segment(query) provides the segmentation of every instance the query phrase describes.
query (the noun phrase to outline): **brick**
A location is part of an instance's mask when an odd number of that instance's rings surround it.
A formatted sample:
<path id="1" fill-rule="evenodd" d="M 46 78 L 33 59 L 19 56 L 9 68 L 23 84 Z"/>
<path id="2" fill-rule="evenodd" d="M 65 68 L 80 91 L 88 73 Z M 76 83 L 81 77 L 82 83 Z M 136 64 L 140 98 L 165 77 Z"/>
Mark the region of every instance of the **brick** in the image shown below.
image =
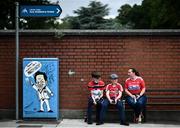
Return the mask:
<path id="1" fill-rule="evenodd" d="M 90 73 L 95 70 L 102 72 L 102 78 L 107 84 L 109 81 L 108 77 L 110 73 L 117 72 L 120 76 L 120 81 L 123 85 L 127 75 L 128 68 L 133 67 L 137 68 L 140 72 L 145 80 L 147 88 L 179 88 L 179 80 L 180 72 L 179 68 L 180 60 L 180 38 L 177 36 L 172 37 L 158 36 L 129 36 L 125 37 L 121 36 L 75 36 L 65 36 L 60 39 L 49 36 L 48 37 L 44 36 L 39 37 L 33 36 L 25 36 L 20 39 L 20 58 L 19 67 L 22 67 L 22 58 L 27 57 L 57 57 L 61 60 L 60 65 L 60 96 L 59 94 L 60 102 L 60 108 L 65 109 L 82 109 L 86 108 L 87 102 L 88 90 L 85 86 L 91 78 Z M 6 108 L 8 109 L 15 108 L 15 60 L 15 42 L 14 36 L 7 37 L 4 35 L 0 40 L 0 80 L 1 86 L 0 95 L 5 95 L 10 97 L 8 101 L 0 97 L 1 104 L 0 105 L 0 109 Z M 70 77 L 67 73 L 71 69 L 77 72 L 74 76 Z M 152 95 L 156 95 L 167 94 L 167 93 L 157 92 Z M 22 68 L 19 73 L 22 77 Z M 22 84 L 22 78 L 20 77 L 20 84 Z M 173 93 L 173 95 L 179 95 L 179 93 Z M 73 94 L 74 98 L 68 96 Z M 79 79 L 84 78 L 83 82 Z M 153 105 L 149 107 L 153 109 Z M 66 91 L 71 90 L 73 91 Z"/>

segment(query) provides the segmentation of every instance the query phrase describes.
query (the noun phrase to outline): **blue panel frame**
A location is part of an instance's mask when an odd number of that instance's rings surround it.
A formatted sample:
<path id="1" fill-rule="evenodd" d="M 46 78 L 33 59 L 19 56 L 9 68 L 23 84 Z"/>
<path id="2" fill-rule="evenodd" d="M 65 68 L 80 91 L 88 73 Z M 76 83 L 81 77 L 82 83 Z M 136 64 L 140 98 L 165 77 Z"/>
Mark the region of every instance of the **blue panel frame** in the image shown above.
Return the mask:
<path id="1" fill-rule="evenodd" d="M 23 61 L 23 118 L 54 118 L 58 120 L 60 116 L 59 115 L 59 63 L 60 63 L 58 58 L 24 58 Z"/>

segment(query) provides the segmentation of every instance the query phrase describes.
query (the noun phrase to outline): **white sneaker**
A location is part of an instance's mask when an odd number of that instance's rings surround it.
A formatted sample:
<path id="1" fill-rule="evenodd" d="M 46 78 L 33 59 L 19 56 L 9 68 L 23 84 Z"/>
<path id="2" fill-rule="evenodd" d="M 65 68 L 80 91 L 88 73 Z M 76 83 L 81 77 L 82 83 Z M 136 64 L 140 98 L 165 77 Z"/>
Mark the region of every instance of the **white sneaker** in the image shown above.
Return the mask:
<path id="1" fill-rule="evenodd" d="M 141 123 L 142 121 L 142 117 L 140 113 L 138 120 L 138 123 Z"/>

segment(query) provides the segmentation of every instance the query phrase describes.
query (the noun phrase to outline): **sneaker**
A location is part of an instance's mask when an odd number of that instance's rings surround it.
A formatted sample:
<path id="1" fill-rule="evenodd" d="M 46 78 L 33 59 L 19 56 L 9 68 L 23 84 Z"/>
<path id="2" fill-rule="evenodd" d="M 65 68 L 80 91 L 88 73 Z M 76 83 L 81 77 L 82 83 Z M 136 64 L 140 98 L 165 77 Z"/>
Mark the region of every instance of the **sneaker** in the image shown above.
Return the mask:
<path id="1" fill-rule="evenodd" d="M 129 126 L 129 123 L 125 122 L 121 122 L 123 123 L 120 123 L 120 125 Z"/>
<path id="2" fill-rule="evenodd" d="M 93 122 L 91 121 L 87 121 L 87 124 L 93 124 Z"/>
<path id="3" fill-rule="evenodd" d="M 84 122 L 87 122 L 87 117 L 84 117 Z"/>
<path id="4" fill-rule="evenodd" d="M 134 118 L 134 123 L 138 123 L 139 122 L 139 118 L 134 117 L 136 118 Z"/>
<path id="5" fill-rule="evenodd" d="M 97 122 L 96 125 L 101 125 L 105 123 L 102 122 Z"/>
<path id="6" fill-rule="evenodd" d="M 142 112 L 141 113 L 141 122 L 145 122 L 145 118 Z"/>
<path id="7" fill-rule="evenodd" d="M 142 121 L 142 115 L 140 114 L 138 118 L 138 123 L 141 123 Z"/>

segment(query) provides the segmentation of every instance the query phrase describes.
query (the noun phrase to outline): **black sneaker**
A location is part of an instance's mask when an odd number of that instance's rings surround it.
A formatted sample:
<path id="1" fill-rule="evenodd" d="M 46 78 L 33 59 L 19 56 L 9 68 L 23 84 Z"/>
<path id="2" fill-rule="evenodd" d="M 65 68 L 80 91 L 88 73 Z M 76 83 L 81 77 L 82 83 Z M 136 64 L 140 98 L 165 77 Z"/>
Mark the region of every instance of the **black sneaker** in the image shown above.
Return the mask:
<path id="1" fill-rule="evenodd" d="M 87 124 L 93 124 L 93 122 L 91 121 L 87 121 Z"/>
<path id="2" fill-rule="evenodd" d="M 122 125 L 129 126 L 129 123 L 125 122 L 123 122 L 119 124 Z"/>
<path id="3" fill-rule="evenodd" d="M 96 125 L 101 125 L 105 123 L 102 122 L 97 122 Z"/>

